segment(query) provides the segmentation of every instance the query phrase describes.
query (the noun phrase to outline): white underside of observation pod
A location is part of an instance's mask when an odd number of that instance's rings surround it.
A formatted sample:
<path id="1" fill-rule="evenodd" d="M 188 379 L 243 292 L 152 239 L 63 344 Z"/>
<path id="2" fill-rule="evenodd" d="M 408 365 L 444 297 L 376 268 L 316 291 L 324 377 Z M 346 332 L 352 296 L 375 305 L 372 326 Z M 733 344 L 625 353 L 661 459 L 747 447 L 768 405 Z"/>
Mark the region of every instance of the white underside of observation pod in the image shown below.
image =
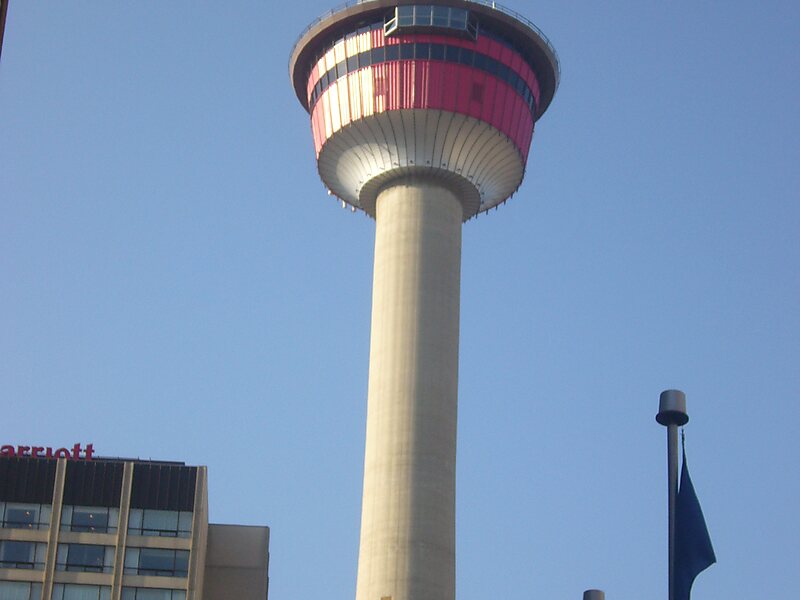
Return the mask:
<path id="1" fill-rule="evenodd" d="M 512 140 L 490 124 L 467 115 L 435 109 L 401 109 L 374 114 L 352 122 L 329 137 L 319 152 L 318 167 L 321 178 L 334 195 L 375 217 L 375 199 L 386 184 L 399 177 L 417 174 L 438 179 L 457 193 L 464 207 L 465 220 L 504 201 L 516 191 L 524 177 L 524 162 Z"/>

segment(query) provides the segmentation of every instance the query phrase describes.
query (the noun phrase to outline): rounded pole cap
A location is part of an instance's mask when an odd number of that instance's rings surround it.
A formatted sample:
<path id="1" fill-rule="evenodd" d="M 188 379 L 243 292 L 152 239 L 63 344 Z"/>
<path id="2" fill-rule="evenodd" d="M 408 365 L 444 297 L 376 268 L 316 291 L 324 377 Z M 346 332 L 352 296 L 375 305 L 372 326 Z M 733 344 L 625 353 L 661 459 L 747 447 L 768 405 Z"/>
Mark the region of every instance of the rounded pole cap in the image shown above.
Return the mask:
<path id="1" fill-rule="evenodd" d="M 657 422 L 665 426 L 674 425 L 683 426 L 688 422 L 689 418 L 686 409 L 686 397 L 683 391 L 675 390 L 667 390 L 660 393 L 659 411 L 656 417 Z"/>
<path id="2" fill-rule="evenodd" d="M 605 600 L 605 595 L 603 591 L 595 589 L 591 589 L 584 592 L 583 596 L 583 600 Z"/>

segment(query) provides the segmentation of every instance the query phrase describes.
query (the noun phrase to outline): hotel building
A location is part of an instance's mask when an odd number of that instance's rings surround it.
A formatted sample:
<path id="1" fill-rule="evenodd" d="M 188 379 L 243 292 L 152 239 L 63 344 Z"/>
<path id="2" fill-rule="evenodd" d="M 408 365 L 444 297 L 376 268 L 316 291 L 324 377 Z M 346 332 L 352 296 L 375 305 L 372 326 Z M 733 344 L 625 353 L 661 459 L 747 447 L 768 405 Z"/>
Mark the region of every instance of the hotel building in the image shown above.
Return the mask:
<path id="1" fill-rule="evenodd" d="M 26 456 L 1 456 L 0 461 L 0 600 L 261 600 L 267 600 L 269 528 L 208 523 L 207 468 L 175 462 L 98 458 L 90 460 L 37 458 Z"/>

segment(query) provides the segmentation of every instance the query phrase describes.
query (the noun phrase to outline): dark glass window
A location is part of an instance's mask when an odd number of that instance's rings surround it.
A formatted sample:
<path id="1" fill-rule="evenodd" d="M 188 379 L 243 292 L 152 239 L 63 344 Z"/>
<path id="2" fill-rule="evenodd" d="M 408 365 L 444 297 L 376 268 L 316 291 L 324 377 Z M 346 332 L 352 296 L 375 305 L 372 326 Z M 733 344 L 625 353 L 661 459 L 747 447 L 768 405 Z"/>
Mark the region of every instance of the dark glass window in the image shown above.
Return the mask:
<path id="1" fill-rule="evenodd" d="M 58 570 L 101 573 L 113 570 L 113 548 L 100 545 L 78 544 L 59 544 L 56 565 Z"/>
<path id="2" fill-rule="evenodd" d="M 414 11 L 415 15 L 414 21 L 416 25 L 423 26 L 431 26 L 432 6 L 428 5 L 423 5 L 421 6 L 416 6 Z"/>
<path id="3" fill-rule="evenodd" d="M 414 7 L 406 5 L 407 6 L 401 6 L 397 8 L 397 15 L 398 27 L 410 26 L 414 23 L 413 11 Z"/>
<path id="4" fill-rule="evenodd" d="M 368 49 L 367 51 L 361 52 L 358 56 L 359 66 L 362 67 L 370 66 L 372 64 L 371 57 L 371 53 Z"/>
<path id="5" fill-rule="evenodd" d="M 106 532 L 108 528 L 108 512 L 73 511 L 72 527 L 75 531 L 97 531 Z"/>
<path id="6" fill-rule="evenodd" d="M 336 73 L 337 73 L 336 77 L 337 79 L 343 76 L 347 73 L 346 68 L 346 61 L 342 61 L 336 64 Z"/>
<path id="7" fill-rule="evenodd" d="M 460 48 L 456 46 L 446 46 L 445 51 L 445 60 L 448 62 L 455 62 L 455 63 L 459 62 L 459 52 Z"/>
<path id="8" fill-rule="evenodd" d="M 487 61 L 490 59 L 487 56 L 479 53 L 475 53 L 474 60 L 474 66 L 479 69 L 486 71 L 487 70 Z"/>
<path id="9" fill-rule="evenodd" d="M 383 26 L 385 35 L 389 35 L 402 28 L 446 28 L 468 33 L 474 40 L 477 36 L 479 25 L 478 21 L 465 9 L 426 5 L 404 5 L 397 8 L 385 16 Z"/>
<path id="10" fill-rule="evenodd" d="M 385 60 L 388 61 L 399 60 L 399 45 L 390 45 L 385 47 Z"/>
<path id="11" fill-rule="evenodd" d="M 14 568 L 18 567 L 23 568 L 29 564 L 32 569 L 34 545 L 32 542 L 6 541 L 0 542 L 0 566 Z"/>
<path id="12" fill-rule="evenodd" d="M 443 60 L 445 52 L 445 46 L 442 44 L 430 44 L 430 58 L 433 60 Z"/>
<path id="13" fill-rule="evenodd" d="M 467 11 L 463 9 L 451 8 L 450 11 L 450 27 L 458 29 L 466 29 L 467 17 Z"/>
<path id="14" fill-rule="evenodd" d="M 170 537 L 190 537 L 193 513 L 189 511 L 177 511 L 142 509 L 131 509 L 129 514 L 128 531 L 131 535 Z"/>
<path id="15" fill-rule="evenodd" d="M 151 548 L 127 548 L 125 562 L 125 573 L 131 574 L 179 577 L 186 577 L 188 573 L 189 552 L 185 550 L 178 550 Z"/>
<path id="16" fill-rule="evenodd" d="M 186 592 L 183 590 L 156 588 L 147 588 L 123 587 L 121 596 L 122 600 L 186 600 Z"/>
<path id="17" fill-rule="evenodd" d="M 372 64 L 382 63 L 386 60 L 385 47 L 379 47 L 371 49 L 371 60 Z"/>
<path id="18" fill-rule="evenodd" d="M 419 43 L 414 45 L 415 47 L 415 59 L 422 59 L 426 60 L 429 58 L 430 50 L 430 44 L 426 43 Z"/>
<path id="19" fill-rule="evenodd" d="M 12 527 L 19 528 L 33 528 L 36 523 L 36 512 L 28 509 L 10 508 L 6 510 L 6 524 Z"/>
<path id="20" fill-rule="evenodd" d="M 7 581 L 0 581 L 0 598 L 11 598 L 17 600 L 40 600 L 42 583 Z"/>
<path id="21" fill-rule="evenodd" d="M 359 67 L 358 55 L 347 58 L 347 73 L 351 72 L 356 71 Z"/>
<path id="22" fill-rule="evenodd" d="M 68 584 L 56 583 L 53 587 L 52 600 L 110 600 L 111 596 L 111 587 L 107 586 L 76 584 Z"/>
<path id="23" fill-rule="evenodd" d="M 434 6 L 432 11 L 433 19 L 433 26 L 438 27 L 448 27 L 449 23 L 449 8 L 441 6 Z"/>
<path id="24" fill-rule="evenodd" d="M 35 569 L 43 569 L 45 561 L 46 544 L 33 542 L 4 540 L 0 542 L 0 568 Z"/>
<path id="25" fill-rule="evenodd" d="M 498 61 L 497 62 L 497 75 L 501 80 L 506 81 L 508 80 L 510 70 L 508 66 Z"/>
<path id="26" fill-rule="evenodd" d="M 47 529 L 50 522 L 51 505 L 11 503 L 0 503 L 0 526 L 6 528 L 31 529 Z"/>
<path id="27" fill-rule="evenodd" d="M 118 517 L 118 508 L 98 507 L 76 506 L 66 505 L 62 510 L 62 514 L 61 527 L 62 531 L 90 532 L 105 533 L 117 531 Z"/>
<path id="28" fill-rule="evenodd" d="M 462 64 L 471 66 L 473 62 L 475 53 L 471 50 L 466 48 L 461 48 L 460 56 L 459 61 Z"/>

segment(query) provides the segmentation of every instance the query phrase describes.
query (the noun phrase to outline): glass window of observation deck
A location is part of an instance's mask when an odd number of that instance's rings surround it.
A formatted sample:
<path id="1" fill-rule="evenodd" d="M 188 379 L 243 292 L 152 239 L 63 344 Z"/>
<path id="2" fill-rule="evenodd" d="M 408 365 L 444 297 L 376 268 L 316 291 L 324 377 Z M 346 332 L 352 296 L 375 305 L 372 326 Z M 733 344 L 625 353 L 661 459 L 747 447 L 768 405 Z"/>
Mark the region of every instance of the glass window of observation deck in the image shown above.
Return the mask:
<path id="1" fill-rule="evenodd" d="M 462 29 L 466 29 L 467 17 L 467 11 L 463 9 L 451 8 L 450 11 L 450 21 L 449 25 L 451 28 Z"/>
<path id="2" fill-rule="evenodd" d="M 403 27 L 412 26 L 414 23 L 414 6 L 401 6 L 397 8 L 397 17 L 398 27 Z"/>
<path id="3" fill-rule="evenodd" d="M 433 7 L 429 5 L 422 6 L 414 6 L 414 20 L 415 24 L 422 25 L 428 25 L 428 26 L 432 24 L 432 11 Z"/>
<path id="4" fill-rule="evenodd" d="M 477 36 L 478 24 L 477 20 L 465 9 L 431 5 L 404 5 L 396 8 L 386 16 L 384 23 L 384 34 L 388 35 L 402 28 L 442 28 L 453 29 L 463 32 L 467 32 L 473 39 Z"/>
<path id="5" fill-rule="evenodd" d="M 449 15 L 450 9 L 447 7 L 438 6 L 434 6 L 432 13 L 432 25 L 436 27 L 449 27 Z"/>

